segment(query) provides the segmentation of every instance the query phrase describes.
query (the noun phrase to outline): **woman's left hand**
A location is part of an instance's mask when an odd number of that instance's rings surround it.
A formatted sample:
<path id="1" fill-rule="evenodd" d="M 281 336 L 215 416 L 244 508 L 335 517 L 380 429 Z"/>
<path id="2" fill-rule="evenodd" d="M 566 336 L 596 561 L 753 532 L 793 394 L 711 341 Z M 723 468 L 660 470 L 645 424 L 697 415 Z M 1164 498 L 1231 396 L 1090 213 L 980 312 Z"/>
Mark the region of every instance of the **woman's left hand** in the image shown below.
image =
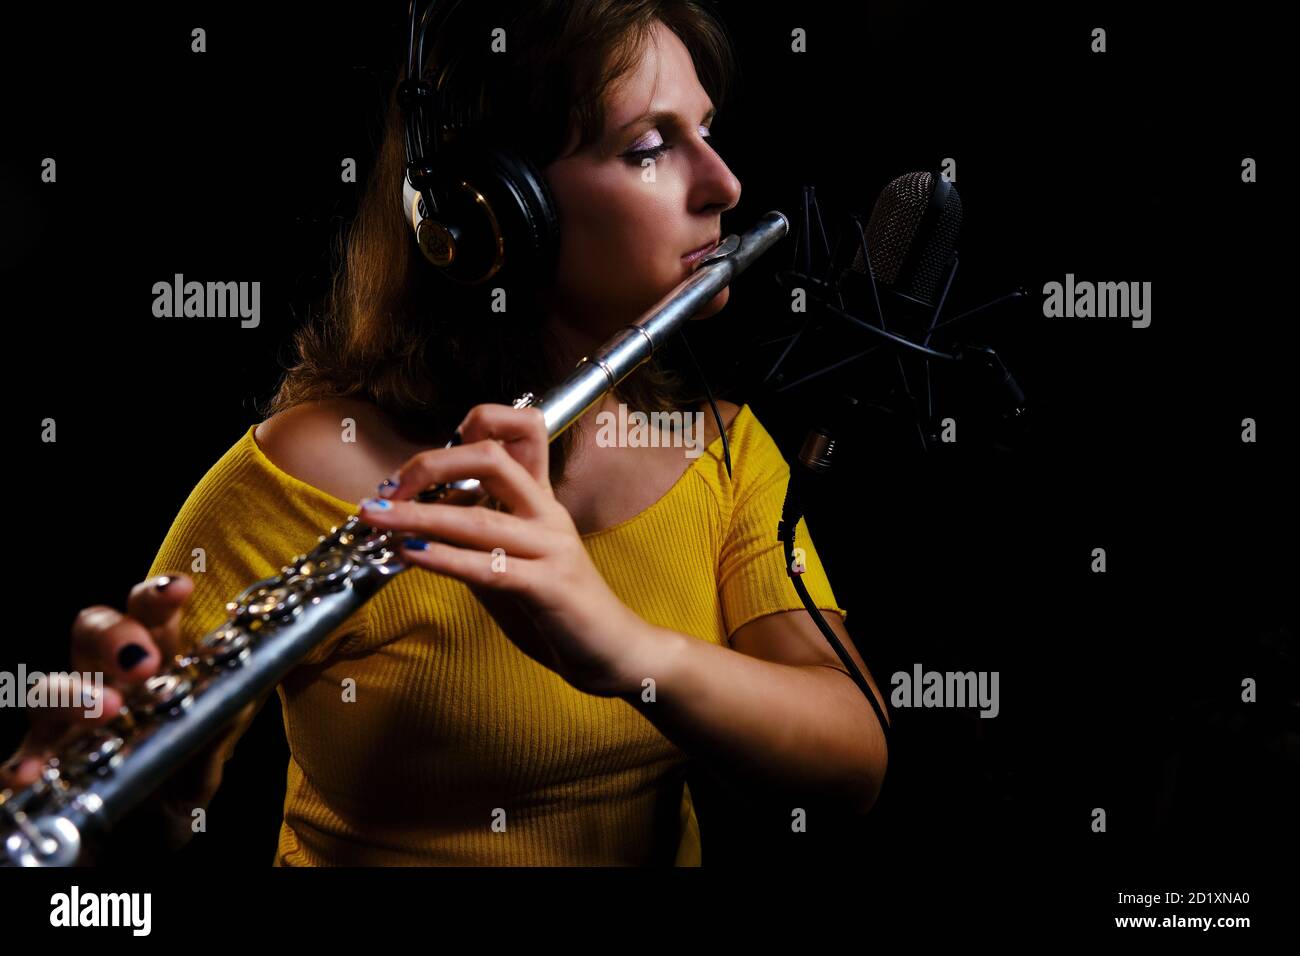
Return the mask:
<path id="1" fill-rule="evenodd" d="M 650 672 L 652 629 L 612 592 L 587 553 L 570 514 L 554 495 L 549 479 L 549 442 L 540 408 L 481 403 L 472 408 L 460 428 L 462 444 L 420 452 L 403 464 L 382 498 L 365 499 L 360 517 L 375 527 L 395 530 L 429 542 L 424 550 L 403 546 L 402 557 L 409 564 L 450 576 L 465 582 L 516 646 L 581 691 L 599 696 L 614 696 L 639 689 Z M 430 485 L 477 477 L 484 491 L 504 509 L 413 501 L 414 496 Z"/>

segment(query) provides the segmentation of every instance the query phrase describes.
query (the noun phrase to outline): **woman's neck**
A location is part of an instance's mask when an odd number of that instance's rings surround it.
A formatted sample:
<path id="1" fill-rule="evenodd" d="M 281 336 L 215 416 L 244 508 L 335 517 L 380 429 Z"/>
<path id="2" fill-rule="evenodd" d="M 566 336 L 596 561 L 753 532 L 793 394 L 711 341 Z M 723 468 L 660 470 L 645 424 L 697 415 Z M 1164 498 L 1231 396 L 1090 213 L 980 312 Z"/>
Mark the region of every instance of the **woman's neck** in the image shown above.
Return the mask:
<path id="1" fill-rule="evenodd" d="M 543 324 L 543 334 L 549 336 L 555 348 L 559 365 L 556 381 L 560 380 L 576 367 L 582 359 L 593 354 L 604 345 L 608 337 L 597 338 L 588 331 L 591 325 L 577 322 L 553 312 L 547 315 Z M 596 423 L 596 417 L 601 411 L 617 409 L 617 402 L 612 391 L 609 391 L 571 426 L 575 430 L 575 444 L 581 442 L 583 436 L 593 433 Z"/>

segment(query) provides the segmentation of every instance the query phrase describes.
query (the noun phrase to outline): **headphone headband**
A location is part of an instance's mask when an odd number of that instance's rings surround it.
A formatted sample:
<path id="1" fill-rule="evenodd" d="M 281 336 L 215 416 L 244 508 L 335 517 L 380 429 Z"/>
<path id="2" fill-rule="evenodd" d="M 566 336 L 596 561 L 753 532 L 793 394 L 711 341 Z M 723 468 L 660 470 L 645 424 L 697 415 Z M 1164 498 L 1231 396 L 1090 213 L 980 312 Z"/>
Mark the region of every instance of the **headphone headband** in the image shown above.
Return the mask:
<path id="1" fill-rule="evenodd" d="M 427 34 L 435 22 L 444 27 L 463 0 L 433 0 L 416 22 L 417 0 L 410 0 L 407 68 L 397 90 L 397 101 L 404 114 L 406 166 L 402 186 L 402 212 L 411 224 L 422 255 L 445 276 L 460 284 L 480 285 L 509 266 L 508 272 L 527 281 L 543 281 L 552 273 L 559 246 L 559 221 L 555 203 L 543 175 L 528 158 L 483 142 L 480 125 L 462 104 L 449 109 L 450 91 L 443 81 L 447 64 L 439 64 L 437 81 L 424 79 Z M 443 140 L 445 131 L 457 131 L 451 143 Z"/>

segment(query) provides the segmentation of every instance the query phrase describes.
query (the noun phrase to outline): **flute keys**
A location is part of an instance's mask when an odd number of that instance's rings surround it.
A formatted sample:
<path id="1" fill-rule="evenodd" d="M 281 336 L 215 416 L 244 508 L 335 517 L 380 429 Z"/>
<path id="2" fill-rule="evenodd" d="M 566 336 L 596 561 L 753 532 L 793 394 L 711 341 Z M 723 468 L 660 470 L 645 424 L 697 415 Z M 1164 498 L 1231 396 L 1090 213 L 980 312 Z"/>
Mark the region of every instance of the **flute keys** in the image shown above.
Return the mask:
<path id="1" fill-rule="evenodd" d="M 226 607 L 236 620 L 256 621 L 271 624 L 279 623 L 290 618 L 301 605 L 304 595 L 298 588 L 278 583 L 260 583 L 251 586 Z"/>
<path id="2" fill-rule="evenodd" d="M 138 726 L 134 715 L 128 706 L 123 705 L 114 719 L 107 724 L 106 728 L 123 737 L 130 737 Z"/>
<path id="3" fill-rule="evenodd" d="M 355 564 L 349 555 L 335 551 L 306 556 L 297 566 L 297 572 L 308 579 L 316 587 L 331 589 L 341 584 L 353 571 Z"/>
<path id="4" fill-rule="evenodd" d="M 251 634 L 234 625 L 225 625 L 201 638 L 196 648 L 197 655 L 202 662 L 213 669 L 227 667 L 240 663 L 249 656 L 252 642 Z"/>
<path id="5" fill-rule="evenodd" d="M 66 817 L 51 815 L 28 819 L 25 814 L 20 813 L 13 816 L 17 831 L 6 838 L 3 849 L 11 864 L 23 867 L 52 866 L 70 867 L 76 865 L 81 853 L 81 835 L 75 825 Z"/>
<path id="6" fill-rule="evenodd" d="M 144 709 L 154 716 L 161 716 L 174 713 L 189 705 L 192 701 L 191 693 L 193 686 L 190 680 L 180 675 L 165 673 L 154 675 L 146 680 L 134 701 L 135 705 Z"/>
<path id="7" fill-rule="evenodd" d="M 387 530 L 374 528 L 363 523 L 359 518 L 352 517 L 336 532 L 339 544 L 359 554 L 366 555 L 386 548 L 393 534 Z"/>
<path id="8" fill-rule="evenodd" d="M 0 792 L 0 814 L 12 816 L 24 814 L 44 799 L 51 789 L 49 784 L 42 776 L 25 788 L 17 791 L 6 789 Z"/>
<path id="9" fill-rule="evenodd" d="M 85 773 L 104 774 L 121 760 L 121 751 L 126 741 L 120 736 L 110 731 L 101 730 L 75 741 L 65 755 L 66 772 L 79 775 Z"/>

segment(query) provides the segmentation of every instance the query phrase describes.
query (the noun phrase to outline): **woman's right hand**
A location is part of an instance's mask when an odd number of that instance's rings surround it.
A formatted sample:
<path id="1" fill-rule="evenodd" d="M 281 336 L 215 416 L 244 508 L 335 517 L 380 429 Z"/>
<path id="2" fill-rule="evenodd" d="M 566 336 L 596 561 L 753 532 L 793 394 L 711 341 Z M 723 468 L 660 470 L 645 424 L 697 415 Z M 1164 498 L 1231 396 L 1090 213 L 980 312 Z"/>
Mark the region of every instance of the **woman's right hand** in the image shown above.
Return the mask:
<path id="1" fill-rule="evenodd" d="M 84 730 L 112 722 L 122 707 L 126 695 L 182 652 L 180 624 L 182 607 L 194 591 L 193 581 L 186 575 L 170 574 L 147 579 L 132 587 L 124 614 L 103 604 L 84 608 L 78 615 L 71 630 L 71 668 L 74 672 L 102 674 L 102 708 L 82 702 L 69 707 L 29 707 L 29 729 L 15 754 L 0 768 L 0 788 L 20 789 L 34 782 L 59 741 L 75 727 Z M 187 822 L 194 808 L 208 804 L 219 785 L 227 747 L 245 729 L 260 706 L 260 701 L 247 706 L 230 725 L 205 746 L 159 788 L 149 801 L 169 813 L 173 832 Z M 86 710 L 98 713 L 96 717 L 86 717 Z M 176 840 L 181 843 L 186 837 L 177 833 Z"/>

